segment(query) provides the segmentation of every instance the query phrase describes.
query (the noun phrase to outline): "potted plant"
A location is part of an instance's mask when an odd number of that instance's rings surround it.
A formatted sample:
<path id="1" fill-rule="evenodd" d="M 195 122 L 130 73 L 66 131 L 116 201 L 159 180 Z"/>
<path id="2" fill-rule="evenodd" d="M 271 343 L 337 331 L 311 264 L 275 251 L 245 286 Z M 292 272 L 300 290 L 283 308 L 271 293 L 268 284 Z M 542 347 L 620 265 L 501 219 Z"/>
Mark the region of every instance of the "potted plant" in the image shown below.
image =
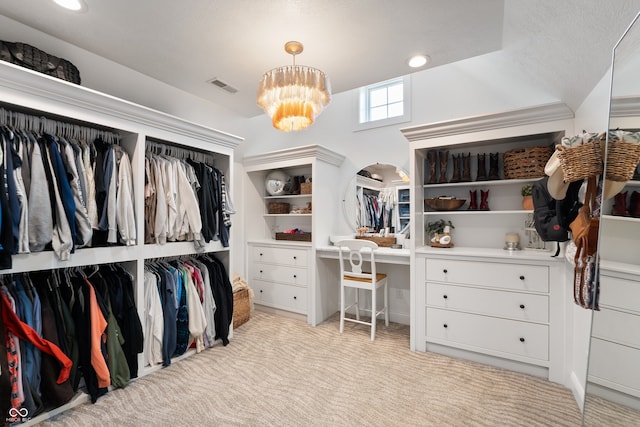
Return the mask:
<path id="1" fill-rule="evenodd" d="M 446 247 L 452 247 L 453 245 L 450 234 L 451 230 L 455 228 L 450 220 L 439 219 L 439 220 L 432 222 L 427 223 L 425 230 L 427 234 L 429 241 L 429 246 Z"/>
<path id="2" fill-rule="evenodd" d="M 525 184 L 521 189 L 521 194 L 523 198 L 522 201 L 522 208 L 525 210 L 533 210 L 534 208 L 532 196 L 532 185 L 530 184 Z"/>

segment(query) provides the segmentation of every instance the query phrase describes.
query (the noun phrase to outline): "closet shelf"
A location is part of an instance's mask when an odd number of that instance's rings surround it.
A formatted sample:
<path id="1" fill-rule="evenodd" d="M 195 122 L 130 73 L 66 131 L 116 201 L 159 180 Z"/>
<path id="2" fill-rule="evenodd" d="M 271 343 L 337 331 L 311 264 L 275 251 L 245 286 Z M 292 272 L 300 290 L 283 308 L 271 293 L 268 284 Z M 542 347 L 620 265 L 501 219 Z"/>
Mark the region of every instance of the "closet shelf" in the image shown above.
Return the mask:
<path id="1" fill-rule="evenodd" d="M 262 216 L 267 217 L 310 217 L 313 215 L 309 213 L 310 214 L 265 214 Z"/>
<path id="2" fill-rule="evenodd" d="M 462 210 L 442 211 L 429 211 L 423 212 L 425 216 L 444 215 L 503 215 L 524 214 L 531 213 L 534 211 L 528 210 L 524 210 L 520 209 L 514 210 L 468 210 L 460 209 Z"/>
<path id="3" fill-rule="evenodd" d="M 162 245 L 158 244 L 145 244 L 143 251 L 145 259 L 149 259 L 163 257 L 170 257 L 175 256 L 214 252 L 229 251 L 228 247 L 224 248 L 219 241 L 213 241 L 206 244 L 203 250 L 197 250 L 193 242 L 191 241 L 184 242 L 168 242 Z"/>
<path id="4" fill-rule="evenodd" d="M 312 198 L 312 194 L 301 194 L 297 195 L 289 195 L 269 196 L 265 196 L 264 199 L 268 200 L 289 199 L 310 199 Z"/>
<path id="5" fill-rule="evenodd" d="M 36 252 L 25 254 L 17 254 L 12 257 L 13 263 L 12 269 L 2 270 L 2 274 L 18 273 L 39 270 L 45 270 L 72 267 L 91 265 L 126 262 L 135 259 L 137 248 L 134 246 L 111 246 L 113 247 L 85 248 L 78 249 L 71 255 L 69 260 L 65 261 L 60 261 L 53 251 Z"/>
<path id="6" fill-rule="evenodd" d="M 604 220 L 610 221 L 629 222 L 633 223 L 634 222 L 640 222 L 640 218 L 623 216 L 609 215 L 601 215 Z"/>
<path id="7" fill-rule="evenodd" d="M 444 183 L 424 184 L 425 189 L 443 188 L 452 187 L 481 187 L 502 186 L 511 184 L 515 185 L 518 184 L 522 184 L 531 183 L 536 181 L 540 178 L 530 178 L 526 179 L 506 179 L 498 180 L 476 181 L 461 182 L 451 183 Z"/>

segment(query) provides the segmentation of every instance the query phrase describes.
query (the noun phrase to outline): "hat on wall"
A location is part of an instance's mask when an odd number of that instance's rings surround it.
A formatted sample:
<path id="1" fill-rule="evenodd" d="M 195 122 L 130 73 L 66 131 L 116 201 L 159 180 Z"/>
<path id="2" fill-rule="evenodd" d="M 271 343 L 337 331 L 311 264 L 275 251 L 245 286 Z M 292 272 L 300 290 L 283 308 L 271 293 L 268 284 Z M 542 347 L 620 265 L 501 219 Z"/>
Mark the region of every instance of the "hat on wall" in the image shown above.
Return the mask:
<path id="1" fill-rule="evenodd" d="M 564 174 L 558 156 L 558 151 L 556 150 L 548 160 L 544 170 L 546 175 L 549 177 L 547 183 L 547 190 L 552 197 L 557 200 L 561 200 L 565 198 L 569 183 L 564 183 Z"/>

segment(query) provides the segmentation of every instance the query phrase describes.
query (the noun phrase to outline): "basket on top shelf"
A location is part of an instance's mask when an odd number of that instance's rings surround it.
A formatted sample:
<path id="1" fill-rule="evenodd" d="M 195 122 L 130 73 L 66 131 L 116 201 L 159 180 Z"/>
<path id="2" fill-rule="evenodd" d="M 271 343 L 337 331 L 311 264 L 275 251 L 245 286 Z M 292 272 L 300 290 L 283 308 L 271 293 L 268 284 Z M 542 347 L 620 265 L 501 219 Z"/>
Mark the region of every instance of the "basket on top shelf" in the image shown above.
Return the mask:
<path id="1" fill-rule="evenodd" d="M 603 165 L 602 147 L 604 146 L 604 140 L 594 140 L 596 141 L 570 147 L 566 147 L 562 145 L 556 146 L 558 159 L 562 169 L 565 182 L 572 182 L 582 180 L 602 173 Z"/>
<path id="2" fill-rule="evenodd" d="M 609 140 L 607 147 L 606 179 L 619 182 L 624 182 L 632 180 L 640 159 L 640 143 L 623 141 L 619 141 Z"/>
<path id="3" fill-rule="evenodd" d="M 269 202 L 267 207 L 269 215 L 270 214 L 288 214 L 290 211 L 290 205 L 289 203 L 277 202 Z"/>
<path id="4" fill-rule="evenodd" d="M 301 182 L 300 185 L 300 194 L 303 195 L 307 195 L 312 194 L 312 183 L 310 182 Z"/>
<path id="5" fill-rule="evenodd" d="M 510 150 L 505 152 L 503 156 L 504 173 L 505 179 L 517 179 L 540 178 L 545 177 L 544 169 L 547 162 L 551 156 L 553 151 L 552 146 L 538 146 L 536 147 L 527 147 Z"/>

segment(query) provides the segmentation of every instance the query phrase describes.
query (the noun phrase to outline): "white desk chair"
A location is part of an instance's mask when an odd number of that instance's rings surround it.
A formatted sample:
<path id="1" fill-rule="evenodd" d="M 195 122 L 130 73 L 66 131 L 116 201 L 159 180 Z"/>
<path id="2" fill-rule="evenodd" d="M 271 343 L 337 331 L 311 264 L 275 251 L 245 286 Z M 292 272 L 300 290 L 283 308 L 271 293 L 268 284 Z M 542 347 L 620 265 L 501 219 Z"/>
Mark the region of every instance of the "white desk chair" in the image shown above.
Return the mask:
<path id="1" fill-rule="evenodd" d="M 340 275 L 341 279 L 340 292 L 340 333 L 343 333 L 345 320 L 371 326 L 371 340 L 375 340 L 376 323 L 378 315 L 384 313 L 385 319 L 385 325 L 389 326 L 387 275 L 376 272 L 375 251 L 379 246 L 374 242 L 361 239 L 344 239 L 335 244 L 339 247 L 340 259 Z M 371 309 L 359 308 L 359 293 L 360 289 L 371 291 Z M 345 288 L 355 288 L 355 302 L 349 306 L 345 306 Z M 377 289 L 384 286 L 384 306 L 381 310 L 377 310 Z M 366 322 L 360 320 L 360 310 L 371 312 L 371 322 Z M 345 318 L 345 311 L 354 306 L 356 318 Z M 370 272 L 364 272 L 362 266 L 365 261 L 370 261 Z"/>

